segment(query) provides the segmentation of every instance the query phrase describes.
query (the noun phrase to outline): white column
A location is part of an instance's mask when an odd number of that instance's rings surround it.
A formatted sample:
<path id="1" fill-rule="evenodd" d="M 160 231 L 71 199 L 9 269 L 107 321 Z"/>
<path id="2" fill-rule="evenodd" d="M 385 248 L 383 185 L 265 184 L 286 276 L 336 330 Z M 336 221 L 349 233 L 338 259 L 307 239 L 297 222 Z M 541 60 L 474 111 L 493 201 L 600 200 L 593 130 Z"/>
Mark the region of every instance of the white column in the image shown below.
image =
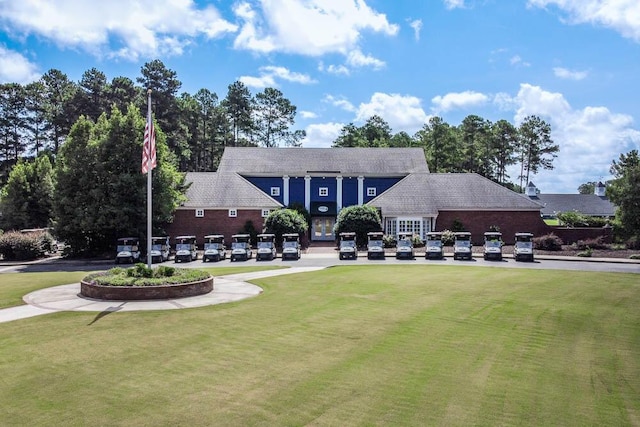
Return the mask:
<path id="1" fill-rule="evenodd" d="M 284 174 L 283 179 L 283 203 L 285 207 L 289 205 L 289 183 L 290 177 Z"/>
<path id="2" fill-rule="evenodd" d="M 311 178 L 308 174 L 304 177 L 305 183 L 305 208 L 309 211 L 310 211 L 310 207 L 311 189 Z"/>
<path id="3" fill-rule="evenodd" d="M 358 205 L 363 205 L 364 197 L 364 177 L 362 176 L 358 176 Z"/>
<path id="4" fill-rule="evenodd" d="M 337 176 L 336 179 L 337 183 L 336 188 L 337 188 L 336 192 L 336 196 L 337 212 L 339 212 L 342 208 L 343 189 L 342 185 L 343 181 L 343 177 L 341 176 Z"/>

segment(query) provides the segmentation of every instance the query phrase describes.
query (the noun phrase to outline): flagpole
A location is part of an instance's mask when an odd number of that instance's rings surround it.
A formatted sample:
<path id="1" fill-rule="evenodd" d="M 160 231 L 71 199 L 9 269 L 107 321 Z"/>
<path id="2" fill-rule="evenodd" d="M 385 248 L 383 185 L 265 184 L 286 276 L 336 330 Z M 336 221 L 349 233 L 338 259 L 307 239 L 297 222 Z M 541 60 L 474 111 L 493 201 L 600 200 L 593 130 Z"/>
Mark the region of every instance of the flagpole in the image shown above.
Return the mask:
<path id="1" fill-rule="evenodd" d="M 151 253 L 152 237 L 152 165 L 152 157 L 150 151 L 147 161 L 147 235 L 147 260 L 148 268 L 152 269 L 152 257 Z M 151 89 L 148 89 L 148 109 L 147 120 L 152 120 L 151 111 Z M 149 139 L 153 138 L 150 133 Z"/>

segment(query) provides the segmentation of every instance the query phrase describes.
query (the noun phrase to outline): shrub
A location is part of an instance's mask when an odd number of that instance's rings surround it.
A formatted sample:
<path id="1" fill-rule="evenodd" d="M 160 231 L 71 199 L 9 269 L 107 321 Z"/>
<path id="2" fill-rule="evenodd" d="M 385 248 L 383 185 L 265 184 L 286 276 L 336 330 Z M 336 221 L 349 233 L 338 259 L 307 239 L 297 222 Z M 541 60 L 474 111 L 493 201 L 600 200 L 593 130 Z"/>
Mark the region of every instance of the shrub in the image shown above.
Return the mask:
<path id="1" fill-rule="evenodd" d="M 441 241 L 444 246 L 452 246 L 454 243 L 455 239 L 455 235 L 454 231 L 448 230 L 444 230 L 442 233 Z"/>
<path id="2" fill-rule="evenodd" d="M 610 247 L 605 241 L 604 236 L 598 236 L 598 237 L 591 239 L 579 240 L 575 243 L 573 245 L 576 249 L 581 250 L 585 250 L 589 248 L 594 249 L 609 249 Z"/>
<path id="3" fill-rule="evenodd" d="M 592 255 L 592 248 L 588 247 L 585 250 L 577 253 L 577 256 L 582 257 L 591 257 Z"/>
<path id="4" fill-rule="evenodd" d="M 364 205 L 355 205 L 344 208 L 339 212 L 334 229 L 334 234 L 337 238 L 341 232 L 356 232 L 356 242 L 358 247 L 362 247 L 366 245 L 367 241 L 367 233 L 382 230 L 382 226 L 379 214 L 375 207 Z"/>
<path id="5" fill-rule="evenodd" d="M 569 227 L 583 227 L 588 224 L 586 216 L 581 213 L 577 211 L 569 211 L 565 212 L 557 213 L 557 217 L 562 225 Z"/>
<path id="6" fill-rule="evenodd" d="M 275 234 L 277 247 L 281 247 L 282 235 L 286 233 L 294 233 L 301 234 L 306 233 L 308 226 L 307 221 L 302 213 L 293 209 L 285 208 L 287 209 L 278 209 L 270 212 L 265 221 L 265 232 Z"/>
<path id="7" fill-rule="evenodd" d="M 640 239 L 636 236 L 629 238 L 625 243 L 627 249 L 634 250 L 640 250 Z"/>
<path id="8" fill-rule="evenodd" d="M 590 227 L 603 227 L 610 223 L 609 222 L 607 218 L 602 217 L 598 217 L 589 216 L 585 217 L 587 226 Z"/>
<path id="9" fill-rule="evenodd" d="M 534 248 L 541 250 L 558 251 L 562 249 L 563 242 L 559 237 L 552 233 L 546 235 L 534 238 L 533 240 Z"/>
<path id="10" fill-rule="evenodd" d="M 425 244 L 421 237 L 417 234 L 413 234 L 412 239 L 412 243 L 414 247 L 423 247 Z"/>
<path id="11" fill-rule="evenodd" d="M 383 244 L 385 248 L 389 248 L 396 247 L 397 243 L 395 236 L 391 235 L 384 235 L 383 238 Z"/>
<path id="12" fill-rule="evenodd" d="M 458 219 L 454 219 L 452 222 L 451 229 L 454 233 L 455 232 L 465 231 L 466 229 L 463 223 Z"/>
<path id="13" fill-rule="evenodd" d="M 53 239 L 50 234 L 46 232 L 28 233 L 23 233 L 12 231 L 0 235 L 0 255 L 6 260 L 33 260 L 44 256 L 47 251 L 50 250 L 53 244 Z"/>

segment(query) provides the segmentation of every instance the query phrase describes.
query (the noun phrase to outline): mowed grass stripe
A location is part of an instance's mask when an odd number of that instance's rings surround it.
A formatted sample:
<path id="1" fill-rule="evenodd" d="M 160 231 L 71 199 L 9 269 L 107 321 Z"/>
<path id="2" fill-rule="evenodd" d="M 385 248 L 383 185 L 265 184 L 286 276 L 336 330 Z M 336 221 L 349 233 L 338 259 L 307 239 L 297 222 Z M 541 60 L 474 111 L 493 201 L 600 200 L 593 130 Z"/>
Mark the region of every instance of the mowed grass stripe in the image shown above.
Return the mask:
<path id="1" fill-rule="evenodd" d="M 0 401 L 13 403 L 5 412 L 9 424 L 43 425 L 63 421 L 69 425 L 97 424 L 142 425 L 500 425 L 637 425 L 640 403 L 640 295 L 636 275 L 435 266 L 347 266 L 254 281 L 266 291 L 259 297 L 237 303 L 189 310 L 146 313 L 112 313 L 97 319 L 96 314 L 63 313 L 4 324 L 0 332 Z"/>

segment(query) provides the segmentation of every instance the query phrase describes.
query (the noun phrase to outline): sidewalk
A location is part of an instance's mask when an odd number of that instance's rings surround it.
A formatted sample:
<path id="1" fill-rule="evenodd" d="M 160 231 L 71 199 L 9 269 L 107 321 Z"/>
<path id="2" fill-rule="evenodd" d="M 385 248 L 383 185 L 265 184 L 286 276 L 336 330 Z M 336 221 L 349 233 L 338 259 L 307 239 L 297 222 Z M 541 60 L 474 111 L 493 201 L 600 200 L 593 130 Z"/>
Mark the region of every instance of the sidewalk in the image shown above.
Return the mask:
<path id="1" fill-rule="evenodd" d="M 43 289 L 30 293 L 23 297 L 27 305 L 8 308 L 0 310 L 0 323 L 12 321 L 60 311 L 109 312 L 124 311 L 163 310 L 190 308 L 227 303 L 241 300 L 258 295 L 262 292 L 261 288 L 245 281 L 267 277 L 319 270 L 324 267 L 294 267 L 286 269 L 264 271 L 215 277 L 213 291 L 199 296 L 168 300 L 128 301 L 108 301 L 92 299 L 80 296 L 80 283 L 64 285 Z"/>

